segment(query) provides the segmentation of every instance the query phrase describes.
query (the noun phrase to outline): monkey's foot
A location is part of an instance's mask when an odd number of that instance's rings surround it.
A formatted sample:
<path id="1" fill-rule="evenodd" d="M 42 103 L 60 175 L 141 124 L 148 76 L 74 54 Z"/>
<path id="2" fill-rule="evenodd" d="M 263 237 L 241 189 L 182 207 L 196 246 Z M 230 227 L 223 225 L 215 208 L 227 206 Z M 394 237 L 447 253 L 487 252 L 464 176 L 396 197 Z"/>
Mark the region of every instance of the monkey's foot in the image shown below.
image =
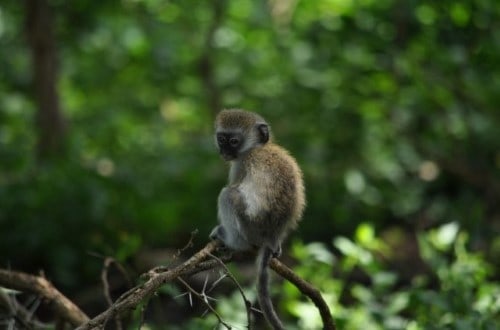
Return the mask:
<path id="1" fill-rule="evenodd" d="M 222 242 L 223 242 L 224 232 L 223 228 L 219 225 L 217 225 L 212 231 L 209 236 L 210 239 L 214 240 L 218 240 Z"/>
<path id="2" fill-rule="evenodd" d="M 224 253 L 231 250 L 224 244 L 223 236 L 224 238 L 224 229 L 219 225 L 212 230 L 212 231 L 209 236 L 210 240 L 218 241 L 219 244 L 216 249 Z"/>
<path id="3" fill-rule="evenodd" d="M 282 248 L 280 243 L 272 252 L 271 255 L 274 258 L 278 258 L 280 257 L 282 253 Z"/>

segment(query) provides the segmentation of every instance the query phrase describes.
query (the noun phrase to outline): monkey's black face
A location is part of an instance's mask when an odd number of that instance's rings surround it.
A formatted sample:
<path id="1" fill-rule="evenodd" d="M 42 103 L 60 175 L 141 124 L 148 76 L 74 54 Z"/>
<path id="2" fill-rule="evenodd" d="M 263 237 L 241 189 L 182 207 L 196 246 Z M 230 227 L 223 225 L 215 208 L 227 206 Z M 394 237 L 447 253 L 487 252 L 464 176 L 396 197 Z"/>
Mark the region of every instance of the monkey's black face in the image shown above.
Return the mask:
<path id="1" fill-rule="evenodd" d="M 238 133 L 217 133 L 216 135 L 218 148 L 220 153 L 224 160 L 228 161 L 236 159 L 239 151 L 242 145 L 243 139 L 242 134 Z"/>

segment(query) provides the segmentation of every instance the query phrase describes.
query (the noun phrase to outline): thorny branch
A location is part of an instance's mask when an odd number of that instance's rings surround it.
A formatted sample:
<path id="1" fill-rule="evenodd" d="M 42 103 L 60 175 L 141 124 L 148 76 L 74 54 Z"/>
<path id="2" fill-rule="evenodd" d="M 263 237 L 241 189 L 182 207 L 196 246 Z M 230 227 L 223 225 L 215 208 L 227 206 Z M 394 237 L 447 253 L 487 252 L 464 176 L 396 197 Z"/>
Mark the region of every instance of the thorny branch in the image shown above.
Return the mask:
<path id="1" fill-rule="evenodd" d="M 107 320 L 116 318 L 136 308 L 152 296 L 166 283 L 178 279 L 191 292 L 207 302 L 205 288 L 202 294 L 196 292 L 183 281 L 181 277 L 195 274 L 205 270 L 213 269 L 222 265 L 227 270 L 224 264 L 233 261 L 232 256 L 213 257 L 213 253 L 219 245 L 216 241 L 212 241 L 184 262 L 174 267 L 169 268 L 161 267 L 154 268 L 141 276 L 144 282 L 125 292 L 106 310 L 90 320 L 78 307 L 53 287 L 44 277 L 35 276 L 9 270 L 0 269 L 0 286 L 26 292 L 35 292 L 51 302 L 57 314 L 80 330 L 95 329 L 101 329 Z M 296 286 L 302 293 L 310 298 L 319 310 L 325 330 L 336 330 L 332 315 L 320 292 L 310 284 L 306 282 L 278 260 L 273 258 L 270 263 L 270 268 Z M 237 284 L 247 307 L 251 305 L 243 294 L 241 287 Z M 222 325 L 229 326 L 220 319 Z M 229 272 L 226 273 L 231 276 Z"/>
<path id="2" fill-rule="evenodd" d="M 25 306 L 17 301 L 16 297 L 18 292 L 12 290 L 12 292 L 0 288 L 0 308 L 4 310 L 7 314 L 7 318 L 3 317 L 0 323 L 0 327 L 3 326 L 8 329 L 14 329 L 18 328 L 27 329 L 53 329 L 52 325 L 40 322 L 35 316 L 34 313 L 39 306 L 42 299 L 35 295 L 32 302 L 25 307 Z M 28 309 L 28 305 L 32 305 Z"/>
<path id="3" fill-rule="evenodd" d="M 170 270 L 170 269 L 163 272 L 147 272 L 150 277 L 147 281 L 124 293 L 111 307 L 94 318 L 78 327 L 79 330 L 85 330 L 99 328 L 108 319 L 116 315 L 120 315 L 127 311 L 135 308 L 142 302 L 153 295 L 162 285 L 175 279 L 182 275 L 191 271 L 201 262 L 207 259 L 208 255 L 215 250 L 217 243 L 212 241 L 207 244 L 204 248 L 196 253 L 185 262 Z"/>
<path id="4" fill-rule="evenodd" d="M 213 308 L 209 302 L 209 298 L 203 290 L 201 293 L 198 292 L 193 288 L 185 281 L 180 276 L 177 280 L 181 283 L 182 283 L 185 288 L 189 291 L 189 294 L 193 294 L 201 300 L 207 307 L 217 318 L 220 323 L 228 329 L 231 329 L 231 326 L 224 322 L 222 318 L 218 312 Z"/>
<path id="5" fill-rule="evenodd" d="M 210 253 L 210 257 L 218 262 L 221 267 L 224 268 L 226 274 L 230 277 L 233 282 L 237 287 L 240 293 L 245 304 L 245 306 L 247 314 L 248 325 L 248 329 L 251 330 L 251 310 L 253 309 L 252 304 L 247 298 L 245 294 L 243 289 L 239 283 L 234 277 L 227 267 L 221 259 L 211 254 Z"/>

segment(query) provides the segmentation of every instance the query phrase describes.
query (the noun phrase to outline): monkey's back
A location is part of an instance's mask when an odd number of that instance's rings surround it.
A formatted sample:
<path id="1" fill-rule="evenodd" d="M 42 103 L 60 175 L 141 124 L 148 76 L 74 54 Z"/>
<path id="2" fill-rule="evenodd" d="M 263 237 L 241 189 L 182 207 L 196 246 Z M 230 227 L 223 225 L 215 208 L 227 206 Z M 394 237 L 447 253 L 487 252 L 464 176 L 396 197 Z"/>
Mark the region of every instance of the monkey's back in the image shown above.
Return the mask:
<path id="1" fill-rule="evenodd" d="M 243 163 L 248 164 L 244 170 L 245 174 L 239 186 L 241 192 L 245 197 L 247 204 L 247 214 L 249 218 L 261 222 L 260 234 L 264 236 L 279 236 L 279 240 L 290 230 L 295 228 L 302 215 L 305 205 L 305 194 L 302 173 L 294 158 L 284 148 L 272 143 L 268 143 L 260 147 L 254 148 L 245 156 L 250 159 Z"/>

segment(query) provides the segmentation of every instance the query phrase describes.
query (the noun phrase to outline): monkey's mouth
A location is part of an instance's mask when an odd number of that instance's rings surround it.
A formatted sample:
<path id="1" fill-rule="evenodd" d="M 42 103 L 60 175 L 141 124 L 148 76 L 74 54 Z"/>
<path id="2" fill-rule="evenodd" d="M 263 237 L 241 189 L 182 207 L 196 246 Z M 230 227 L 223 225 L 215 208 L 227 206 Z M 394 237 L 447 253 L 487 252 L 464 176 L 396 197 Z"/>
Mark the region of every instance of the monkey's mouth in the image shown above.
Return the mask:
<path id="1" fill-rule="evenodd" d="M 236 159 L 236 155 L 235 155 L 231 153 L 229 153 L 221 152 L 220 154 L 222 158 L 226 161 L 230 161 Z"/>

